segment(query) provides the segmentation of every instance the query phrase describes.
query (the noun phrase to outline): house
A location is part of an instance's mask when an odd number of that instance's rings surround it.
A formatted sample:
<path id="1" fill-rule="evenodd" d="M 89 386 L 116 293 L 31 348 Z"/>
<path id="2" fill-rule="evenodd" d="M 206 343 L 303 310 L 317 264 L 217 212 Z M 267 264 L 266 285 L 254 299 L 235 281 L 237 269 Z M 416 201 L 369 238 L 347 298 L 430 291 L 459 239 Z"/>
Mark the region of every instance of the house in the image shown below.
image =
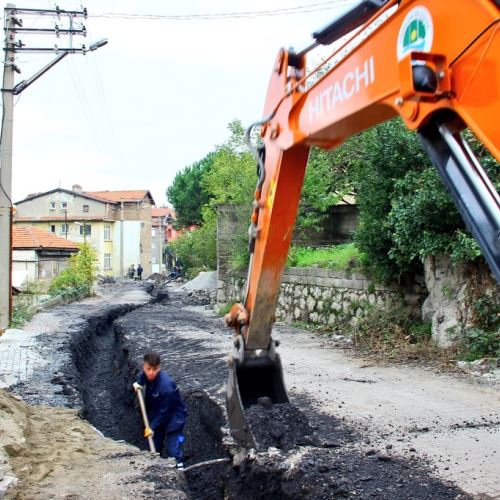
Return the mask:
<path id="1" fill-rule="evenodd" d="M 16 203 L 14 222 L 16 227 L 31 225 L 77 243 L 89 242 L 97 253 L 99 273 L 114 276 L 124 276 L 129 266 L 142 264 L 145 276 L 151 273 L 151 209 L 155 202 L 148 190 L 111 191 L 100 191 L 86 192 L 78 185 L 74 185 L 71 190 L 60 188 L 41 193 L 33 194 Z"/>
<path id="2" fill-rule="evenodd" d="M 152 273 L 152 242 L 151 233 L 152 225 L 151 210 L 155 203 L 149 190 L 122 190 L 120 191 L 95 191 L 85 193 L 107 202 L 116 204 L 115 219 L 115 225 L 117 233 L 119 252 L 115 253 L 115 268 L 120 269 L 120 276 L 125 275 L 128 268 L 133 263 L 136 268 L 139 263 L 143 266 L 145 277 Z"/>
<path id="3" fill-rule="evenodd" d="M 71 241 L 51 233 L 32 226 L 13 227 L 12 248 L 13 287 L 21 287 L 28 282 L 33 282 L 39 279 L 52 279 L 67 267 L 69 258 L 78 252 L 78 245 Z"/>

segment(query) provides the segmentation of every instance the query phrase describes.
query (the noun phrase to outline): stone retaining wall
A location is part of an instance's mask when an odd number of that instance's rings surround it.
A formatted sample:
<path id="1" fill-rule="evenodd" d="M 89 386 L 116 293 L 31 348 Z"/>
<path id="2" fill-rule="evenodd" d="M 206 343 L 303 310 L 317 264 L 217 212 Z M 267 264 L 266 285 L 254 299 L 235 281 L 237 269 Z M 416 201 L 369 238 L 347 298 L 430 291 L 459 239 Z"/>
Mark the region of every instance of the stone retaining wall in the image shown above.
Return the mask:
<path id="1" fill-rule="evenodd" d="M 332 325 L 336 323 L 353 322 L 369 305 L 376 305 L 380 307 L 387 307 L 391 304 L 402 301 L 401 293 L 394 289 L 374 284 L 361 274 L 347 271 L 336 271 L 328 269 L 312 268 L 288 268 L 284 274 L 276 313 L 277 320 L 291 322 L 302 322 Z M 246 282 L 246 275 L 238 274 L 228 274 L 224 276 L 219 275 L 217 301 L 219 306 L 240 301 L 244 298 Z"/>

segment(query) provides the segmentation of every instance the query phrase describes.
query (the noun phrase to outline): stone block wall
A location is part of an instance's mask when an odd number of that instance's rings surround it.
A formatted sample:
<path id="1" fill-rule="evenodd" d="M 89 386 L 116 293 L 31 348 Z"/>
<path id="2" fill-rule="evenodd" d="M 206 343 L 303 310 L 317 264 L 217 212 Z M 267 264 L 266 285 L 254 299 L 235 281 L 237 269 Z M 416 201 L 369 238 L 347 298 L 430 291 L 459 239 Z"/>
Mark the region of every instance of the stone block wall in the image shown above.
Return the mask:
<path id="1" fill-rule="evenodd" d="M 388 307 L 396 302 L 401 303 L 402 299 L 401 293 L 396 289 L 374 284 L 361 274 L 347 271 L 337 271 L 328 269 L 312 268 L 288 268 L 283 276 L 276 314 L 277 320 L 289 322 L 304 322 L 316 324 L 331 325 L 354 321 L 368 306 Z M 222 280 L 219 275 L 218 290 L 218 302 L 219 306 L 243 300 L 246 286 L 246 276 L 239 274 L 227 274 Z"/>

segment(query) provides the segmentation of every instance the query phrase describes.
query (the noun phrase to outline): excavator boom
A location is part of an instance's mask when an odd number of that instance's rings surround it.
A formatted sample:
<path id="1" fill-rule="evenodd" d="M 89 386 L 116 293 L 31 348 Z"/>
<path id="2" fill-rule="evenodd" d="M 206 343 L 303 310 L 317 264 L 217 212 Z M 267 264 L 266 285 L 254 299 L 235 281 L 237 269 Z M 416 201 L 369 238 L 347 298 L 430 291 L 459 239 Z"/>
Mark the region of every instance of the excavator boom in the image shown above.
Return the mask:
<path id="1" fill-rule="evenodd" d="M 279 360 L 271 334 L 282 275 L 291 240 L 310 147 L 334 148 L 351 136 L 395 116 L 400 116 L 408 128 L 416 131 L 467 225 L 477 240 L 496 278 L 500 281 L 500 199 L 495 188 L 461 136 L 462 130 L 468 126 L 496 158 L 500 161 L 500 0 L 385 0 L 366 0 L 359 3 L 350 11 L 313 35 L 315 41 L 310 47 L 298 53 L 284 49 L 279 52 L 272 72 L 264 109 L 264 119 L 260 122 L 263 147 L 257 159 L 260 173 L 256 191 L 250 230 L 251 257 L 245 302 L 234 306 L 226 317 L 227 324 L 236 328 L 234 348 L 230 358 L 230 382 L 228 386 L 229 415 L 234 434 L 249 445 L 256 444 L 244 418 L 244 410 L 260 396 L 269 396 L 276 403 L 288 401 Z M 357 27 L 356 32 L 322 64 L 310 73 L 306 73 L 306 58 L 308 51 L 320 44 L 330 44 Z"/>

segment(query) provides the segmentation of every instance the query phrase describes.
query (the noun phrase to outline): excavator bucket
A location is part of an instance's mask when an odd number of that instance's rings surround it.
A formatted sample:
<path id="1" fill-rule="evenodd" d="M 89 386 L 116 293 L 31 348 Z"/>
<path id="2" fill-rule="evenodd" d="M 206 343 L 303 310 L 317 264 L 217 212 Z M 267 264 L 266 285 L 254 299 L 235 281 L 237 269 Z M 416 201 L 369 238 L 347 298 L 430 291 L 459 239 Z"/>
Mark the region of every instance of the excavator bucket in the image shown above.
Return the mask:
<path id="1" fill-rule="evenodd" d="M 242 363 L 231 359 L 229 363 L 229 377 L 227 387 L 227 403 L 228 415 L 231 431 L 234 438 L 247 447 L 258 449 L 258 443 L 255 439 L 250 425 L 245 418 L 245 411 L 253 405 L 257 404 L 259 399 L 263 397 L 269 397 L 273 404 L 287 403 L 289 400 L 284 383 L 282 367 L 279 355 L 274 354 L 273 359 L 269 357 L 249 358 Z"/>

